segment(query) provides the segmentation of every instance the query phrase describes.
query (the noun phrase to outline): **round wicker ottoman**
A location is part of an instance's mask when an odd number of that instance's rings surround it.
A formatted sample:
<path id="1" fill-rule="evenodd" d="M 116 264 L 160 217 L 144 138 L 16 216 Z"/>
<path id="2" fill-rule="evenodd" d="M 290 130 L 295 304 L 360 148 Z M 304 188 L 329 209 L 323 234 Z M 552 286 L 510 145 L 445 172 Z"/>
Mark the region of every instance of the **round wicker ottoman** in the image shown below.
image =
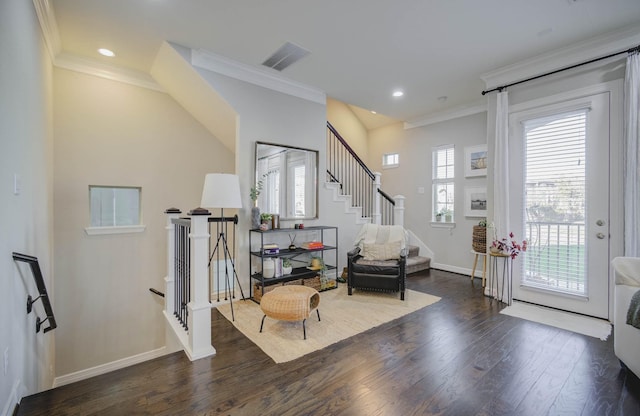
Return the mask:
<path id="1" fill-rule="evenodd" d="M 320 318 L 318 307 L 320 299 L 319 293 L 311 287 L 298 285 L 284 285 L 266 293 L 262 296 L 260 305 L 264 315 L 261 323 L 260 332 L 262 332 L 264 321 L 267 316 L 274 319 L 288 321 L 302 321 L 303 325 L 303 336 L 306 341 L 306 331 L 305 322 L 315 308 L 319 322 Z"/>

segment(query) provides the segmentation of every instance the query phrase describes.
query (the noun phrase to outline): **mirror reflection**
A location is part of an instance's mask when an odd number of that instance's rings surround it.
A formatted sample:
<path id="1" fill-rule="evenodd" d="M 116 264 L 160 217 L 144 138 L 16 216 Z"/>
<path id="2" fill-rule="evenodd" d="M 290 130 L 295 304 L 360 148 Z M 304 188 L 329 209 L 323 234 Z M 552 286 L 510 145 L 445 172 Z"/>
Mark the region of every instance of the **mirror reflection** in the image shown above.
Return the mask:
<path id="1" fill-rule="evenodd" d="M 281 220 L 296 219 L 312 219 L 317 218 L 317 166 L 318 152 L 313 150 L 262 142 L 256 142 L 256 184 L 261 182 L 262 188 L 257 200 L 257 204 L 261 212 L 265 213 L 278 214 Z"/>

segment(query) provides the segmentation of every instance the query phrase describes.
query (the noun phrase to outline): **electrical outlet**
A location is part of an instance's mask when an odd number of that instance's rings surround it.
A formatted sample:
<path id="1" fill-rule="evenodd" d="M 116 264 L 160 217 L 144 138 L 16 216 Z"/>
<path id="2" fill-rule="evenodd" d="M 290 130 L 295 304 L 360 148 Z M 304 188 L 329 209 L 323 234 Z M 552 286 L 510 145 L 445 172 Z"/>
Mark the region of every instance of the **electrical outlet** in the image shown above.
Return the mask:
<path id="1" fill-rule="evenodd" d="M 9 361 L 9 347 L 6 347 L 4 351 L 4 360 L 3 358 L 4 364 L 4 375 L 7 375 L 8 371 Z"/>

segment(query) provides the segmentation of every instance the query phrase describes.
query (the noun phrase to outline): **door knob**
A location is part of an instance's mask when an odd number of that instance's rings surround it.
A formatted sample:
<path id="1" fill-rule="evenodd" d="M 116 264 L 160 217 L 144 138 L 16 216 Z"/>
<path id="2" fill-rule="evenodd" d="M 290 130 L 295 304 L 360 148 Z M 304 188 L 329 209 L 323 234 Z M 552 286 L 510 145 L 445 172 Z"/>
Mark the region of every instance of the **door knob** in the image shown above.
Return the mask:
<path id="1" fill-rule="evenodd" d="M 596 223 L 596 225 L 601 226 L 602 226 L 606 223 L 602 220 L 597 220 Z"/>
<path id="2" fill-rule="evenodd" d="M 603 239 L 605 238 L 605 234 L 601 233 L 597 233 L 596 236 L 599 239 Z"/>

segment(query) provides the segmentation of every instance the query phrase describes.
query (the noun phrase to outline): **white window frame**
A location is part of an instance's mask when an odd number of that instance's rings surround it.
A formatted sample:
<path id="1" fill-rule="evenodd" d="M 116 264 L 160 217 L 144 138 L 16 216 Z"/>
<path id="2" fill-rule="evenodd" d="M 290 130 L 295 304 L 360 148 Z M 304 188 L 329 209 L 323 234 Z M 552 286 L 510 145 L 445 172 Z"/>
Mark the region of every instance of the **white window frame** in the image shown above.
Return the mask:
<path id="1" fill-rule="evenodd" d="M 146 228 L 146 226 L 142 224 L 142 212 L 141 205 L 142 201 L 141 194 L 142 192 L 141 187 L 125 186 L 92 185 L 91 185 L 89 185 L 89 220 L 91 224 L 92 212 L 92 189 L 133 189 L 137 190 L 138 201 L 137 206 L 138 211 L 137 216 L 138 224 L 124 225 L 95 225 L 93 224 L 85 228 L 85 232 L 89 235 L 123 234 L 130 233 L 136 233 L 143 232 Z"/>
<path id="2" fill-rule="evenodd" d="M 399 166 L 399 153 L 387 153 L 382 156 L 382 165 L 383 169 L 394 168 L 400 167 Z M 395 159 L 391 162 L 389 162 L 389 159 Z"/>
<path id="3" fill-rule="evenodd" d="M 447 144 L 432 148 L 432 224 L 440 226 L 451 227 L 455 225 L 455 144 Z M 444 205 L 451 210 L 452 220 L 449 222 L 441 221 L 437 221 L 436 216 L 437 212 L 439 212 L 438 189 L 441 185 L 450 186 L 453 188 L 453 195 L 451 201 Z M 452 151 L 452 164 L 438 165 L 438 152 L 444 151 Z M 450 167 L 446 169 L 451 176 L 439 177 L 438 172 L 438 168 L 443 166 Z"/>

